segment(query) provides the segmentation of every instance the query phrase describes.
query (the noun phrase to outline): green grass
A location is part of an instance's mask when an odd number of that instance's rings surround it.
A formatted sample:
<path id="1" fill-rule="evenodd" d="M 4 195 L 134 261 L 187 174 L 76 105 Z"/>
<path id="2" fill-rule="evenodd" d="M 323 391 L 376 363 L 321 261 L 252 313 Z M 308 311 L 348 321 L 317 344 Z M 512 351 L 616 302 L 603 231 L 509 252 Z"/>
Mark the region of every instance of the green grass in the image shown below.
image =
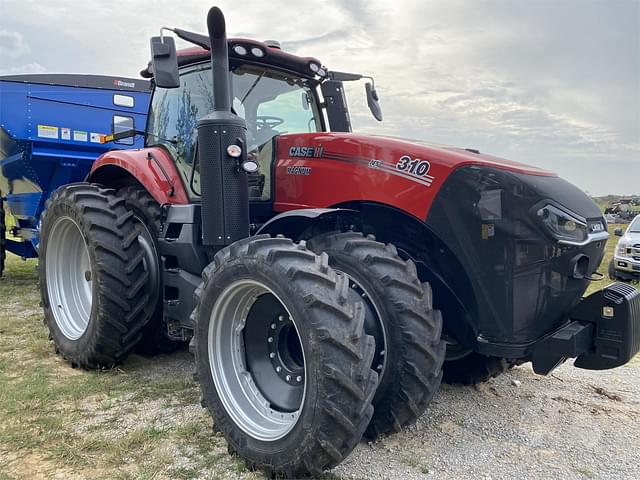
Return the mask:
<path id="1" fill-rule="evenodd" d="M 150 359 L 134 356 L 121 367 L 109 371 L 91 372 L 72 368 L 55 354 L 42 319 L 35 260 L 23 261 L 9 253 L 5 275 L 0 281 L 0 426 L 0 479 L 28 479 L 38 476 L 52 477 L 61 472 L 66 476 L 97 479 L 120 479 L 262 478 L 257 474 L 245 471 L 241 461 L 228 455 L 224 437 L 213 432 L 210 417 L 199 405 L 199 390 L 191 377 L 192 366 L 187 355 Z"/>

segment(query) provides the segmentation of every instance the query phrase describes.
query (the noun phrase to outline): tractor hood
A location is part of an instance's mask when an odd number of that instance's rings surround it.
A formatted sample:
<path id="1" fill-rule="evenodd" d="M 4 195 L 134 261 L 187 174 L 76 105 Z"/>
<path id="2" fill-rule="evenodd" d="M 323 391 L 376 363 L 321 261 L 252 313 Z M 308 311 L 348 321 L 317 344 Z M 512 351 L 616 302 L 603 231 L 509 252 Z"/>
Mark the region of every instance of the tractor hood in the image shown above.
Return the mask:
<path id="1" fill-rule="evenodd" d="M 405 210 L 419 218 L 424 219 L 435 196 L 450 175 L 462 167 L 484 167 L 536 178 L 556 178 L 555 174 L 545 170 L 470 150 L 390 137 L 333 132 L 329 133 L 287 134 L 277 136 L 276 202 L 287 203 L 281 207 L 286 209 L 317 204 L 319 198 L 325 205 L 335 204 L 335 198 L 348 196 L 348 200 L 367 200 L 396 205 L 400 202 Z M 303 182 L 307 191 L 299 192 Z M 309 176 L 309 185 L 301 180 Z M 324 184 L 329 179 L 330 189 Z M 407 194 L 407 203 L 402 199 Z"/>
<path id="2" fill-rule="evenodd" d="M 363 135 L 348 133 L 313 133 L 309 134 L 281 135 L 280 140 L 284 145 L 294 147 L 290 152 L 279 152 L 291 158 L 319 157 L 320 153 L 322 158 L 343 157 L 351 156 L 355 159 L 384 162 L 381 166 L 395 168 L 410 175 L 416 175 L 417 169 L 410 166 L 403 170 L 405 156 L 412 160 L 429 161 L 429 171 L 424 173 L 424 166 L 421 170 L 423 177 L 429 173 L 445 173 L 445 171 L 468 165 L 481 165 L 523 174 L 542 176 L 556 176 L 553 172 L 494 156 L 481 153 L 477 150 L 433 144 L 424 141 L 377 135 Z M 303 147 L 321 148 L 315 151 Z"/>
<path id="3" fill-rule="evenodd" d="M 430 159 L 437 163 L 445 164 L 453 168 L 466 165 L 483 165 L 505 170 L 533 175 L 548 176 L 555 176 L 555 173 L 533 166 L 486 154 L 480 152 L 476 149 L 450 146 L 432 143 L 420 140 L 397 137 L 372 135 L 370 136 L 358 136 L 360 141 L 376 143 L 380 142 L 384 145 L 391 146 L 396 149 L 410 150 L 415 156 Z"/>

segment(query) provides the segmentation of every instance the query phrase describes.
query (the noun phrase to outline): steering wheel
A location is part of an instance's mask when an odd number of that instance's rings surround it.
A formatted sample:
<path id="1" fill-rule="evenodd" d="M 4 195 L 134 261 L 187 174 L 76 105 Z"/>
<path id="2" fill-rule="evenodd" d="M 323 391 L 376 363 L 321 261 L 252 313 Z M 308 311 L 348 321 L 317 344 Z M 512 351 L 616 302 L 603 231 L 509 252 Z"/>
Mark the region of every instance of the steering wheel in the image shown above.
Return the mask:
<path id="1" fill-rule="evenodd" d="M 265 130 L 272 130 L 276 127 L 284 123 L 285 121 L 284 119 L 279 117 L 273 116 L 256 116 L 256 127 L 258 131 Z"/>

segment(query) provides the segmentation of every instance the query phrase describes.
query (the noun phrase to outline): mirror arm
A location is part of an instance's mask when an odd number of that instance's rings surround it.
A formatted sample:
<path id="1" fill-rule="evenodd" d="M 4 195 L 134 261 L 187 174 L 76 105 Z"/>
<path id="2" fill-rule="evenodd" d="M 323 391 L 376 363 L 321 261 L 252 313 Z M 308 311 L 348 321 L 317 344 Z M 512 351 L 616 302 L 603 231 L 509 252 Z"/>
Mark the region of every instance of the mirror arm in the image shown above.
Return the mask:
<path id="1" fill-rule="evenodd" d="M 160 30 L 160 39 L 163 44 L 164 42 L 164 38 L 163 31 L 168 31 L 174 33 L 175 33 L 175 30 L 173 28 L 167 27 L 161 27 Z"/>
<path id="2" fill-rule="evenodd" d="M 372 89 L 376 90 L 375 89 L 375 81 L 373 77 L 364 75 L 361 77 L 364 79 L 370 80 L 371 81 Z"/>

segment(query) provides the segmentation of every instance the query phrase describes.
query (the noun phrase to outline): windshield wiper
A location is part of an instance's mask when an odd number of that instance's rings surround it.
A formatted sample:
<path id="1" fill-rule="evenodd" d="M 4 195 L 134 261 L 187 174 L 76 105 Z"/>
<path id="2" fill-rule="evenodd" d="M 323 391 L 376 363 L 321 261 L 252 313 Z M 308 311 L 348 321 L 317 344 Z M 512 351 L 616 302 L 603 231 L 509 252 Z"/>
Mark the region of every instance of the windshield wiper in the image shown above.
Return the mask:
<path id="1" fill-rule="evenodd" d="M 242 99 L 240 104 L 244 104 L 244 103 L 246 99 L 252 92 L 258 83 L 263 77 L 265 73 L 264 70 L 260 75 L 253 83 L 250 88 Z"/>

